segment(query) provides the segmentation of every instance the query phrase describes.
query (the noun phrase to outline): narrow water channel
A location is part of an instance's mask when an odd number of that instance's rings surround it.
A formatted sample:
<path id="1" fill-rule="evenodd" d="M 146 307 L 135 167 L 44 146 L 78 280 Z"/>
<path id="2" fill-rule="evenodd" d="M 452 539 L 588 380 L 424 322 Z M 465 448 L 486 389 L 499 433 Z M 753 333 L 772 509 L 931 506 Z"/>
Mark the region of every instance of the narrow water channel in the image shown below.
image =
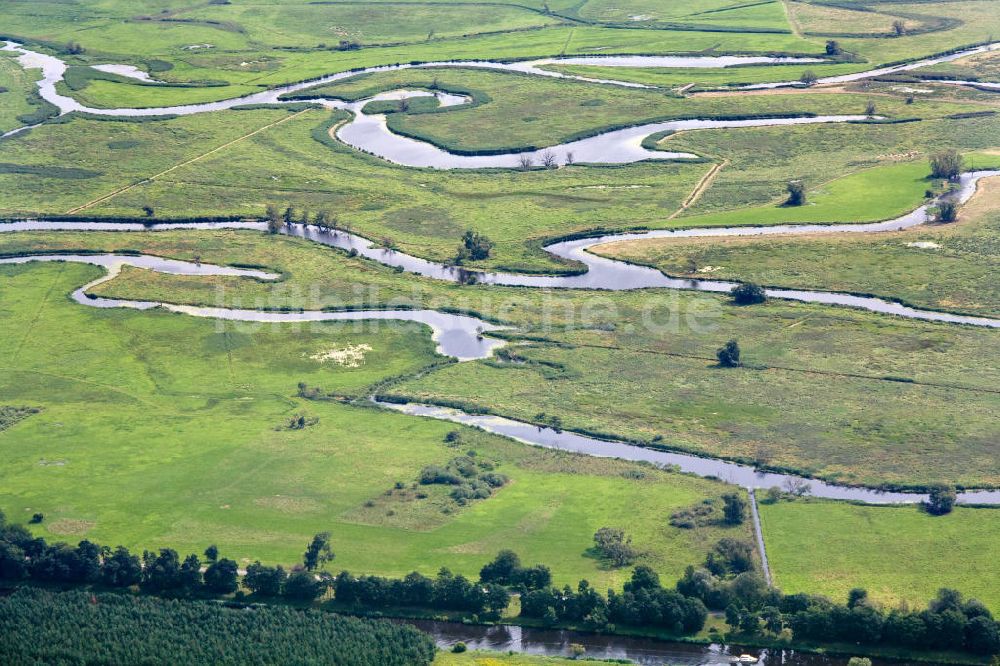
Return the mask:
<path id="1" fill-rule="evenodd" d="M 648 638 L 595 634 L 565 630 L 522 627 L 514 625 L 500 625 L 486 626 L 428 620 L 393 620 L 411 625 L 431 635 L 440 649 L 448 650 L 458 642 L 465 643 L 469 650 L 511 651 L 525 654 L 568 657 L 572 643 L 586 648 L 585 657 L 593 659 L 626 659 L 643 666 L 720 666 L 732 664 L 735 659 L 745 654 L 758 658 L 760 666 L 846 666 L 849 658 L 814 654 L 788 649 L 762 649 L 716 643 L 698 644 L 664 641 Z M 914 662 L 882 660 L 872 659 L 873 666 L 917 666 Z"/>

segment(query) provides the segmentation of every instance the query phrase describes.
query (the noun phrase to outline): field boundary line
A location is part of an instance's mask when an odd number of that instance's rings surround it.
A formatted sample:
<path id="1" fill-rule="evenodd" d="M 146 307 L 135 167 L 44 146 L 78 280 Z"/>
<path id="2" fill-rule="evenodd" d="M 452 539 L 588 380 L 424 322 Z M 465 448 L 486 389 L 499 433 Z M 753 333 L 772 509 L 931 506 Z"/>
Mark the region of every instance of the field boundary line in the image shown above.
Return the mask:
<path id="1" fill-rule="evenodd" d="M 65 214 L 74 214 L 109 200 L 136 187 L 149 183 L 177 169 L 184 167 L 236 144 L 257 134 L 293 119 L 312 109 L 304 109 L 261 127 L 249 133 L 239 137 L 199 155 L 174 165 L 165 170 L 114 191 L 106 195 L 93 200 L 80 206 L 69 209 Z"/>
<path id="2" fill-rule="evenodd" d="M 730 163 L 728 159 L 723 159 L 723 161 L 714 165 L 698 182 L 692 191 L 682 203 L 680 207 L 666 219 L 670 220 L 674 219 L 679 215 L 687 210 L 700 199 L 702 195 L 713 183 L 719 172 Z"/>

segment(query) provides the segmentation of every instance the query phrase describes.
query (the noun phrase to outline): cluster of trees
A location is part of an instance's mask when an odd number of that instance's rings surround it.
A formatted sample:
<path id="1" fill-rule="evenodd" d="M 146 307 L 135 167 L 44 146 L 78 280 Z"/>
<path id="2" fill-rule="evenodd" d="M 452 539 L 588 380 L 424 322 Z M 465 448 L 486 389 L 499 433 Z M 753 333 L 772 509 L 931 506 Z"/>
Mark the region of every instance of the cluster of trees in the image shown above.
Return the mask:
<path id="1" fill-rule="evenodd" d="M 508 477 L 495 471 L 493 463 L 485 460 L 479 460 L 470 455 L 455 457 L 444 466 L 431 465 L 422 469 L 419 480 L 422 485 L 440 484 L 454 486 L 449 495 L 460 504 L 473 500 L 489 498 L 495 489 L 501 488 L 509 481 Z"/>
<path id="2" fill-rule="evenodd" d="M 506 588 L 499 584 L 473 582 L 464 576 L 455 574 L 443 567 L 434 579 L 415 572 L 411 573 L 402 579 L 393 579 L 376 576 L 364 576 L 356 577 L 345 571 L 337 575 L 333 582 L 335 598 L 338 602 L 370 608 L 397 607 L 401 606 L 465 612 L 488 618 L 498 618 L 509 604 L 510 596 Z"/>
<path id="3" fill-rule="evenodd" d="M 600 556 L 609 561 L 615 566 L 621 567 L 632 563 L 638 558 L 639 553 L 632 545 L 631 539 L 621 528 L 607 527 L 601 527 L 594 535 L 595 549 Z"/>
<path id="4" fill-rule="evenodd" d="M 8 524 L 0 511 L 0 579 L 15 581 L 28 579 L 43 582 L 87 584 L 93 583 L 119 588 L 138 586 L 150 593 L 173 596 L 187 596 L 205 592 L 216 594 L 231 594 L 239 589 L 239 568 L 234 560 L 219 557 L 218 549 L 213 545 L 204 551 L 205 562 L 195 553 L 182 558 L 174 549 L 165 548 L 155 552 L 145 551 L 139 556 L 121 545 L 113 549 L 84 539 L 74 546 L 64 543 L 47 544 L 44 538 L 34 537 L 24 526 Z M 313 573 L 320 565 L 333 559 L 329 533 L 322 533 L 315 536 L 305 552 L 303 569 L 287 572 L 281 567 L 266 567 L 257 562 L 249 567 L 243 583 L 247 588 L 264 596 L 283 595 L 300 599 L 313 599 L 324 593 L 330 583 L 327 577 Z"/>
<path id="5" fill-rule="evenodd" d="M 616 624 L 662 628 L 678 634 L 694 633 L 702 629 L 707 618 L 707 610 L 703 602 L 663 587 L 657 574 L 648 566 L 637 566 L 629 582 L 624 583 L 622 594 L 610 589 L 606 597 L 597 592 L 585 579 L 579 582 L 576 592 L 567 586 L 562 589 L 548 588 L 527 592 L 521 596 L 521 616 L 543 620 L 548 623 L 568 622 L 606 631 L 613 631 Z"/>
<path id="6" fill-rule="evenodd" d="M 173 600 L 116 593 L 92 593 L 88 591 L 57 592 L 23 587 L 0 599 L 0 664 L 74 663 L 127 664 L 337 664 L 341 666 L 429 666 L 435 657 L 435 646 L 430 637 L 409 626 L 382 621 L 347 617 L 319 611 L 304 611 L 278 606 L 258 606 L 238 609 L 207 601 Z"/>
<path id="7" fill-rule="evenodd" d="M 486 583 L 492 583 L 505 586 L 518 588 L 524 591 L 545 588 L 551 586 L 551 571 L 547 566 L 539 564 L 532 567 L 523 567 L 519 555 L 509 550 L 502 550 L 493 561 L 485 565 L 480 571 L 480 581 Z"/>
<path id="8" fill-rule="evenodd" d="M 710 610 L 724 610 L 728 624 L 738 633 L 755 636 L 764 635 L 813 642 L 847 642 L 871 645 L 882 644 L 913 649 L 934 649 L 963 650 L 981 654 L 993 654 L 1000 651 L 1000 626 L 979 601 L 963 600 L 961 593 L 942 589 L 923 611 L 903 607 L 887 611 L 872 603 L 864 589 L 852 590 L 845 605 L 837 604 L 825 597 L 805 594 L 784 595 L 779 589 L 768 586 L 762 577 L 752 569 L 731 577 L 722 577 L 707 569 L 688 568 L 675 587 L 680 594 L 701 600 Z"/>
<path id="9" fill-rule="evenodd" d="M 956 150 L 952 149 L 938 151 L 930 156 L 931 177 L 936 178 L 940 178 L 952 180 L 958 178 L 964 169 L 964 160 L 960 153 Z"/>
<path id="10" fill-rule="evenodd" d="M 300 214 L 293 206 L 289 205 L 283 210 L 274 204 L 267 204 L 265 211 L 265 219 L 267 223 L 269 233 L 274 234 L 280 232 L 282 228 L 294 224 L 300 224 L 306 226 L 313 225 L 320 229 L 335 230 L 343 228 L 336 216 L 327 210 L 321 210 L 313 214 L 304 209 Z"/>
<path id="11" fill-rule="evenodd" d="M 941 484 L 932 486 L 929 490 L 928 498 L 924 503 L 924 508 L 930 515 L 946 515 L 952 511 L 957 500 L 957 494 L 956 489 L 952 486 Z"/>

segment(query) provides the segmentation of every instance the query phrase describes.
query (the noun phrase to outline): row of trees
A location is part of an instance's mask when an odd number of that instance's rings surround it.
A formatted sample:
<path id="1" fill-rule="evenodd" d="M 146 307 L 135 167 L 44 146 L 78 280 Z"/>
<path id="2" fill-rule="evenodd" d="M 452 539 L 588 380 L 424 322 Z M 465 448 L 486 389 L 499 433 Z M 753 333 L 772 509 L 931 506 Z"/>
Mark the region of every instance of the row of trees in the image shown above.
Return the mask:
<path id="1" fill-rule="evenodd" d="M 871 601 L 864 589 L 852 589 L 846 604 L 838 604 L 825 597 L 805 594 L 784 595 L 780 590 L 769 586 L 754 569 L 734 575 L 719 575 L 707 569 L 688 568 L 675 587 L 683 595 L 701 600 L 708 609 L 725 611 L 728 624 L 737 632 L 746 635 L 764 635 L 813 642 L 847 642 L 871 645 L 881 644 L 920 650 L 925 649 L 963 650 L 981 654 L 1000 653 L 1000 627 L 986 607 L 976 600 L 964 600 L 958 591 L 944 589 L 922 610 L 912 610 L 905 606 L 887 611 Z"/>
<path id="2" fill-rule="evenodd" d="M 85 540 L 74 546 L 64 543 L 47 544 L 44 538 L 34 537 L 24 526 L 8 524 L 0 511 L 0 579 L 14 581 L 28 579 L 41 582 L 87 584 L 95 583 L 118 588 L 138 586 L 151 593 L 172 596 L 188 596 L 206 592 L 214 594 L 231 594 L 238 591 L 240 583 L 238 564 L 233 560 L 219 557 L 218 549 L 212 545 L 204 551 L 205 562 L 195 553 L 182 558 L 174 549 L 165 548 L 155 552 L 145 551 L 139 556 L 121 545 L 114 549 Z M 329 533 L 320 533 L 313 538 L 303 555 L 303 565 L 289 573 L 281 567 L 266 567 L 257 562 L 248 568 L 244 582 L 246 588 L 265 596 L 285 596 L 301 599 L 314 599 L 325 592 L 329 584 L 329 576 L 314 573 L 319 567 L 333 559 Z"/>
<path id="3" fill-rule="evenodd" d="M 306 226 L 312 225 L 321 229 L 330 230 L 347 229 L 334 214 L 327 210 L 321 210 L 312 214 L 307 210 L 297 211 L 291 204 L 282 210 L 276 204 L 267 204 L 265 211 L 265 219 L 267 223 L 268 233 L 277 234 L 282 228 L 294 224 L 300 224 Z"/>
<path id="4" fill-rule="evenodd" d="M 703 602 L 663 587 L 657 574 L 648 566 L 637 566 L 629 581 L 624 584 L 622 594 L 610 589 L 605 597 L 591 587 L 587 580 L 581 580 L 575 592 L 567 586 L 562 589 L 548 588 L 529 592 L 521 596 L 521 617 L 540 619 L 550 624 L 565 622 L 582 625 L 599 630 L 613 630 L 616 624 L 660 628 L 679 634 L 696 633 L 704 627 L 708 612 Z"/>
<path id="5" fill-rule="evenodd" d="M 458 611 L 474 614 L 480 617 L 498 618 L 509 604 L 510 596 L 506 588 L 496 583 L 476 583 L 461 575 L 456 575 L 443 567 L 433 580 L 414 571 L 402 579 L 393 579 L 376 576 L 364 576 L 356 577 L 345 571 L 336 576 L 333 582 L 335 597 L 338 602 L 370 608 L 397 607 L 401 606 L 428 609 Z"/>
<path id="6" fill-rule="evenodd" d="M 925 609 L 912 610 L 905 606 L 887 611 L 871 601 L 864 589 L 853 590 L 844 605 L 820 596 L 804 594 L 787 595 L 768 585 L 758 572 L 753 545 L 738 539 L 722 538 L 708 554 L 702 567 L 689 566 L 673 588 L 663 587 L 657 574 L 648 566 L 638 565 L 620 593 L 610 589 L 604 596 L 582 580 L 576 589 L 551 587 L 551 571 L 545 566 L 524 567 L 516 554 L 505 550 L 481 569 L 479 582 L 442 568 L 434 579 L 415 572 L 402 579 L 352 575 L 345 571 L 334 578 L 318 569 L 334 559 L 328 532 L 316 535 L 304 551 L 302 564 L 289 572 L 280 566 L 250 565 L 241 583 L 257 596 L 313 600 L 332 587 L 338 603 L 368 608 L 407 607 L 455 611 L 486 618 L 498 618 L 508 606 L 511 588 L 521 593 L 521 615 L 554 624 L 564 622 L 610 632 L 618 625 L 661 628 L 679 634 L 698 632 L 703 627 L 709 610 L 725 611 L 727 622 L 738 634 L 815 642 L 847 642 L 921 649 L 963 650 L 981 654 L 1000 653 L 1000 626 L 985 606 L 952 590 L 941 590 Z M 112 550 L 85 540 L 73 547 L 61 543 L 49 545 L 20 526 L 7 524 L 0 512 L 0 578 L 66 583 L 99 583 L 114 587 L 140 586 L 147 591 L 168 596 L 189 596 L 202 591 L 240 595 L 237 563 L 221 557 L 214 546 L 205 550 L 206 568 L 195 554 L 182 559 L 171 548 L 136 556 L 121 546 Z M 632 547 L 624 531 L 604 527 L 594 535 L 597 549 Z M 746 502 L 739 495 L 724 498 L 723 520 L 734 525 L 745 520 Z M 941 499 L 937 492 L 928 504 Z"/>

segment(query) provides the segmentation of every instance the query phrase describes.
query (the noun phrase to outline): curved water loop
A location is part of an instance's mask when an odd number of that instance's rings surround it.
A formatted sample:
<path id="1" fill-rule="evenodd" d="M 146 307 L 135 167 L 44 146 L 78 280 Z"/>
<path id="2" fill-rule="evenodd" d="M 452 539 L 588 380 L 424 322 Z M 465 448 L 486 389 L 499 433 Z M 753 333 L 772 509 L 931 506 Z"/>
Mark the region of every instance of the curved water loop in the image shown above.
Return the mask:
<path id="1" fill-rule="evenodd" d="M 525 160 L 538 164 L 544 161 L 617 164 L 653 159 L 692 159 L 697 155 L 650 150 L 641 145 L 643 138 L 655 133 L 670 130 L 726 128 L 858 121 L 866 117 L 855 115 L 759 119 L 735 121 L 692 120 L 649 123 L 609 132 L 539 150 L 495 155 L 456 155 L 426 142 L 396 134 L 391 131 L 383 114 L 366 115 L 362 110 L 369 101 L 431 95 L 423 91 L 393 91 L 355 102 L 318 98 L 311 102 L 330 108 L 351 111 L 354 117 L 337 129 L 336 136 L 346 144 L 402 166 L 444 168 L 515 168 Z M 256 104 L 285 104 L 295 102 L 282 96 L 368 73 L 437 67 L 489 69 L 634 87 L 649 87 L 634 83 L 572 76 L 544 69 L 544 65 L 581 63 L 620 67 L 672 66 L 689 68 L 728 67 L 743 64 L 817 62 L 822 59 L 743 56 L 600 56 L 556 58 L 514 62 L 475 61 L 448 61 L 380 66 L 338 73 L 312 80 L 273 88 L 246 96 L 206 103 L 148 108 L 92 108 L 58 92 L 55 85 L 63 79 L 68 65 L 57 57 L 36 52 L 8 40 L 2 50 L 20 53 L 19 62 L 24 68 L 41 68 L 44 76 L 38 83 L 39 95 L 58 108 L 61 115 L 73 111 L 112 117 L 147 117 L 197 114 Z M 825 83 L 852 80 L 944 62 L 1000 46 L 996 44 L 895 67 L 820 80 Z M 467 97 L 438 93 L 437 97 L 443 107 L 466 103 Z M 786 86 L 792 83 L 783 82 L 745 88 Z M 2 136 L 11 136 L 31 128 L 18 128 Z"/>
<path id="2" fill-rule="evenodd" d="M 419 322 L 430 327 L 439 353 L 462 361 L 489 357 L 497 347 L 504 345 L 502 340 L 484 337 L 483 333 L 504 328 L 473 317 L 423 309 L 407 310 L 380 310 L 275 312 L 271 311 L 183 305 L 161 302 L 114 299 L 89 296 L 87 291 L 118 276 L 125 265 L 175 275 L 228 276 L 254 278 L 262 280 L 277 280 L 279 275 L 260 271 L 167 259 L 146 255 L 124 255 L 108 254 L 92 255 L 53 254 L 0 258 L 0 264 L 24 264 L 32 262 L 72 262 L 102 266 L 108 273 L 72 292 L 72 297 L 77 303 L 98 308 L 128 308 L 142 310 L 158 308 L 191 316 L 243 322 L 274 323 L 386 320 Z"/>

